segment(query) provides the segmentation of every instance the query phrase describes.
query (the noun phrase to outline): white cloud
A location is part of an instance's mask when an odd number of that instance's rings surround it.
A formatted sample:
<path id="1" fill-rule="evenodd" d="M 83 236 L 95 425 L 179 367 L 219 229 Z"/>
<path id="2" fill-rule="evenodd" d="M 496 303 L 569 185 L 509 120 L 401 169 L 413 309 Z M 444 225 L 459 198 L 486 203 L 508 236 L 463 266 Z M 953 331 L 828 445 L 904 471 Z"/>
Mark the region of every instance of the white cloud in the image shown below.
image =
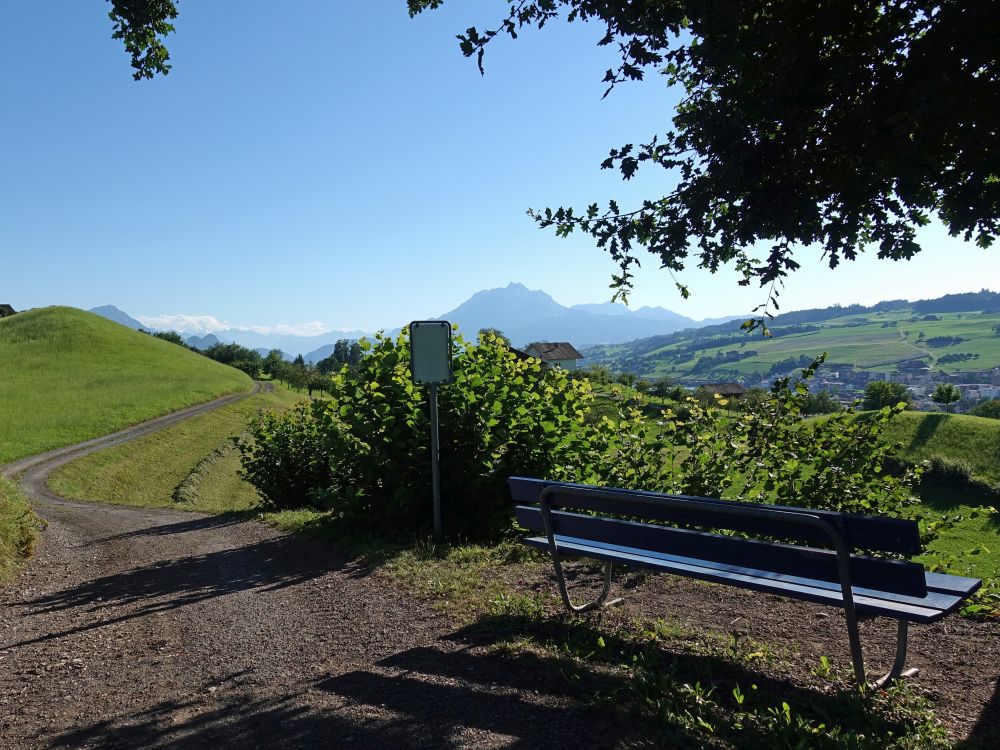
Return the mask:
<path id="1" fill-rule="evenodd" d="M 210 315 L 166 314 L 151 316 L 138 316 L 137 318 L 143 325 L 162 330 L 173 330 L 179 333 L 197 334 L 202 335 L 227 329 L 231 327 L 229 323 L 220 321 L 216 318 Z"/>
<path id="2" fill-rule="evenodd" d="M 318 322 L 309 322 L 292 325 L 284 324 L 269 326 L 246 326 L 245 329 L 262 334 L 275 334 L 295 336 L 313 336 L 323 334 L 328 332 L 332 329 L 322 323 Z"/>
<path id="3" fill-rule="evenodd" d="M 173 330 L 179 333 L 200 335 L 232 329 L 250 331 L 265 335 L 312 336 L 330 332 L 331 328 L 320 322 L 309 322 L 297 324 L 281 324 L 266 326 L 251 326 L 235 325 L 225 321 L 221 321 L 210 315 L 194 315 L 178 313 L 136 317 L 142 324 L 160 330 Z"/>

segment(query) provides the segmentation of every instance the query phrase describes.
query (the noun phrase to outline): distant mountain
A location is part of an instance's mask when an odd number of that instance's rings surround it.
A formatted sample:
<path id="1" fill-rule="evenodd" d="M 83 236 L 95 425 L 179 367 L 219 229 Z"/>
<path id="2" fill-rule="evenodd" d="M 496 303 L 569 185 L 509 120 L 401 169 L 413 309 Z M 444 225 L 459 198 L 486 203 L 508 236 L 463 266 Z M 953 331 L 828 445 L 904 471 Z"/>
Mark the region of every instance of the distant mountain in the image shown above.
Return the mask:
<path id="1" fill-rule="evenodd" d="M 333 343 L 341 339 L 356 340 L 364 336 L 369 337 L 373 334 L 358 330 L 344 331 L 333 331 L 313 336 L 298 336 L 283 334 L 265 334 L 245 329 L 233 328 L 213 332 L 203 337 L 187 336 L 184 340 L 200 349 L 216 343 L 236 343 L 251 349 L 261 350 L 265 354 L 273 349 L 281 350 L 288 360 L 300 354 L 309 362 L 307 354 L 328 346 L 332 352 Z M 193 340 L 212 340 L 204 347 L 198 344 L 192 344 Z"/>
<path id="2" fill-rule="evenodd" d="M 134 330 L 144 329 L 145 330 L 152 330 L 113 305 L 107 305 L 93 308 L 88 311 L 125 326 Z"/>
<path id="3" fill-rule="evenodd" d="M 569 309 L 593 314 L 619 316 L 628 316 L 632 311 L 623 304 L 607 302 L 605 303 L 585 303 L 573 305 Z"/>
<path id="4" fill-rule="evenodd" d="M 565 313 L 568 309 L 544 292 L 528 289 L 520 283 L 511 283 L 505 287 L 479 291 L 455 309 L 443 314 L 439 317 L 458 325 L 462 334 L 473 339 L 480 329 L 491 327 L 500 329 L 510 337 L 512 330 L 521 328 L 530 321 L 542 320 Z"/>
<path id="5" fill-rule="evenodd" d="M 330 356 L 334 350 L 334 344 L 327 344 L 313 351 L 307 353 L 302 356 L 307 363 L 314 364 Z"/>
<path id="6" fill-rule="evenodd" d="M 216 345 L 222 343 L 214 334 L 208 334 L 204 336 L 190 335 L 192 336 L 183 337 L 186 344 L 196 349 L 203 351 Z"/>
<path id="7" fill-rule="evenodd" d="M 617 303 L 592 303 L 564 307 L 543 291 L 531 290 L 518 282 L 504 287 L 478 292 L 460 306 L 438 317 L 455 323 L 466 337 L 473 338 L 480 329 L 490 327 L 501 329 L 515 345 L 523 346 L 533 341 L 546 340 L 570 341 L 578 348 L 600 344 L 614 344 L 645 337 L 670 333 L 700 325 L 697 321 L 661 307 L 644 307 L 634 310 Z"/>

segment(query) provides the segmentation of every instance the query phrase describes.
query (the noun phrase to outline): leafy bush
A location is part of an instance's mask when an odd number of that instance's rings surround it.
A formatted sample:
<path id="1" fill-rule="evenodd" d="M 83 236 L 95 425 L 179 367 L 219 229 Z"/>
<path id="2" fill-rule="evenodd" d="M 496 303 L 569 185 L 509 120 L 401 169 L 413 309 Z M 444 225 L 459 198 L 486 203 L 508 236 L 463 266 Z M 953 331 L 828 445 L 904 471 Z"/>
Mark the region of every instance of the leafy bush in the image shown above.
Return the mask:
<path id="1" fill-rule="evenodd" d="M 305 504 L 326 505 L 382 528 L 407 528 L 426 525 L 431 509 L 428 388 L 411 383 L 408 337 L 404 331 L 395 340 L 378 335 L 354 370 L 343 369 L 330 380 L 331 400 L 315 402 L 285 417 L 263 417 L 251 424 L 253 439 L 245 448 L 245 474 L 271 505 Z M 551 476 L 560 473 L 573 455 L 586 456 L 588 451 L 573 448 L 588 439 L 584 419 L 593 396 L 587 380 L 572 380 L 562 368 L 545 368 L 537 359 L 520 360 L 496 336 L 486 333 L 475 346 L 456 338 L 453 366 L 453 382 L 439 390 L 441 487 L 446 526 L 450 532 L 482 536 L 506 525 L 510 508 L 506 480 L 510 475 Z"/>
<path id="2" fill-rule="evenodd" d="M 995 419 L 1000 419 L 1000 399 L 995 398 L 981 403 L 972 408 L 969 412 L 971 415 Z"/>
<path id="3" fill-rule="evenodd" d="M 808 425 L 800 420 L 809 394 L 807 383 L 825 358 L 821 357 L 802 371 L 801 379 L 793 384 L 789 378 L 778 379 L 772 386 L 770 397 L 752 408 L 732 414 L 724 408 L 728 402 L 718 397 L 708 406 L 693 398 L 687 400 L 688 417 L 681 419 L 672 409 L 665 410 L 657 422 L 646 421 L 636 407 L 623 405 L 615 419 L 606 416 L 598 426 L 605 450 L 592 453 L 585 481 L 642 489 L 871 514 L 898 515 L 907 506 L 918 502 L 912 493 L 921 468 L 906 468 L 901 476 L 891 476 L 883 470 L 894 448 L 882 436 L 891 419 L 905 408 L 901 403 L 858 418 L 850 408 Z"/>
<path id="4" fill-rule="evenodd" d="M 904 406 L 885 407 L 860 419 L 850 409 L 808 425 L 801 420 L 809 393 L 806 383 L 823 360 L 812 363 L 794 385 L 788 377 L 776 381 L 768 398 L 734 414 L 718 396 L 703 401 L 693 398 L 651 420 L 640 397 L 616 398 L 610 414 L 587 420 L 594 399 L 587 380 L 571 380 L 563 369 L 542 367 L 537 360 L 519 360 L 495 338 L 485 336 L 478 346 L 456 341 L 453 382 L 440 390 L 442 496 L 448 533 L 483 537 L 508 529 L 511 509 L 505 480 L 512 475 L 866 513 L 895 515 L 915 500 L 909 491 L 919 471 L 908 469 L 896 477 L 883 470 L 892 447 L 881 438 L 886 425 Z M 270 504 L 283 507 L 307 503 L 327 507 L 376 527 L 413 530 L 430 520 L 429 441 L 426 390 L 410 381 L 408 341 L 404 332 L 395 340 L 379 336 L 354 372 L 346 368 L 332 378 L 331 400 L 314 402 L 282 417 L 263 416 L 252 425 L 253 440 L 245 448 L 245 473 Z"/>
<path id="5" fill-rule="evenodd" d="M 43 527 L 44 522 L 32 512 L 26 498 L 16 483 L 0 476 L 0 582 L 5 582 L 33 552 L 39 529 Z"/>

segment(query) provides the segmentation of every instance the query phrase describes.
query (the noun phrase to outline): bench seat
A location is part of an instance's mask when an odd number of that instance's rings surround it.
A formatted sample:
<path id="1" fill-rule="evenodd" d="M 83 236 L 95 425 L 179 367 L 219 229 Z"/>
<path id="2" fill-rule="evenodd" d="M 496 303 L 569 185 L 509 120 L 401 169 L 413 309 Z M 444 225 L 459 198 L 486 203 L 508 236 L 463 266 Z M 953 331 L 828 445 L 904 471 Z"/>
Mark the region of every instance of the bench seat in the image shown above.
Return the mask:
<path id="1" fill-rule="evenodd" d="M 843 597 L 839 583 L 807 578 L 658 552 L 557 534 L 555 538 L 559 551 L 567 555 L 586 557 L 688 577 L 843 608 Z M 927 594 L 919 597 L 852 586 L 855 606 L 859 613 L 882 616 L 922 624 L 933 623 L 957 609 L 966 598 L 980 587 L 982 581 L 959 576 L 925 573 Z M 548 552 L 546 537 L 535 536 L 522 539 L 525 544 Z"/>

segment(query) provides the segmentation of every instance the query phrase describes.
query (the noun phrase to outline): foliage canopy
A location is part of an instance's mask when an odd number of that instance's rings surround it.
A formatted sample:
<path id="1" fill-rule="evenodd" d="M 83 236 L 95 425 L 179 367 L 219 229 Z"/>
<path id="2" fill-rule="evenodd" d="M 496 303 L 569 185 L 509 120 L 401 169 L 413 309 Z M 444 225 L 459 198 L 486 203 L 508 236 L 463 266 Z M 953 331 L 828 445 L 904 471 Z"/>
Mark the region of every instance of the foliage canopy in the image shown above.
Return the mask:
<path id="1" fill-rule="evenodd" d="M 590 234 L 620 267 L 611 285 L 623 296 L 630 290 L 639 247 L 647 249 L 666 270 L 678 271 L 693 262 L 712 271 L 732 262 L 742 275 L 741 284 L 769 285 L 768 302 L 777 307 L 775 285 L 800 266 L 796 248 L 818 246 L 830 268 L 874 245 L 880 258 L 909 259 L 921 249 L 914 232 L 936 214 L 952 234 L 988 248 L 1000 231 L 1000 68 L 994 34 L 1000 23 L 1000 5 L 956 0 L 915 0 L 901 3 L 785 0 L 703 3 L 690 0 L 509 0 L 511 10 L 493 29 L 468 28 L 459 38 L 461 51 L 482 66 L 485 49 L 498 35 L 514 38 L 527 27 L 541 28 L 556 20 L 596 23 L 606 30 L 598 44 L 617 48 L 619 63 L 604 74 L 608 89 L 659 73 L 664 84 L 678 87 L 685 93 L 670 123 L 643 143 L 614 147 L 601 165 L 631 179 L 641 166 L 668 169 L 670 190 L 627 209 L 611 199 L 604 210 L 594 203 L 581 210 L 564 207 L 529 211 L 539 225 L 564 236 L 578 230 Z M 164 40 L 177 16 L 176 0 L 111 0 L 114 37 L 124 41 L 138 80 L 170 71 Z M 444 0 L 406 0 L 411 15 L 440 6 Z"/>
<path id="2" fill-rule="evenodd" d="M 1000 230 L 1000 67 L 992 29 L 1000 28 L 1000 8 L 995 4 L 929 0 L 904 3 L 778 0 L 766 3 L 749 0 L 708 4 L 686 0 L 510 0 L 510 13 L 492 30 L 469 29 L 459 37 L 462 53 L 476 57 L 482 71 L 484 50 L 498 36 L 516 37 L 526 27 L 542 28 L 556 19 L 596 23 L 606 30 L 599 44 L 617 47 L 620 62 L 604 74 L 608 89 L 656 73 L 685 92 L 668 128 L 642 144 L 613 148 L 601 166 L 631 179 L 640 167 L 661 167 L 678 179 L 673 190 L 627 210 L 611 199 L 603 211 L 596 202 L 581 211 L 563 207 L 530 212 L 538 223 L 564 236 L 578 229 L 590 234 L 621 267 L 613 285 L 623 294 L 630 288 L 637 247 L 646 247 L 667 270 L 681 271 L 694 253 L 698 265 L 713 271 L 731 261 L 743 275 L 743 285 L 755 279 L 771 288 L 799 266 L 795 246 L 819 246 L 831 268 L 873 244 L 880 258 L 908 259 L 920 250 L 914 231 L 935 213 L 953 234 L 989 247 Z M 444 0 L 407 0 L 411 14 L 439 6 Z M 770 248 L 764 260 L 753 257 L 760 247 Z"/>

